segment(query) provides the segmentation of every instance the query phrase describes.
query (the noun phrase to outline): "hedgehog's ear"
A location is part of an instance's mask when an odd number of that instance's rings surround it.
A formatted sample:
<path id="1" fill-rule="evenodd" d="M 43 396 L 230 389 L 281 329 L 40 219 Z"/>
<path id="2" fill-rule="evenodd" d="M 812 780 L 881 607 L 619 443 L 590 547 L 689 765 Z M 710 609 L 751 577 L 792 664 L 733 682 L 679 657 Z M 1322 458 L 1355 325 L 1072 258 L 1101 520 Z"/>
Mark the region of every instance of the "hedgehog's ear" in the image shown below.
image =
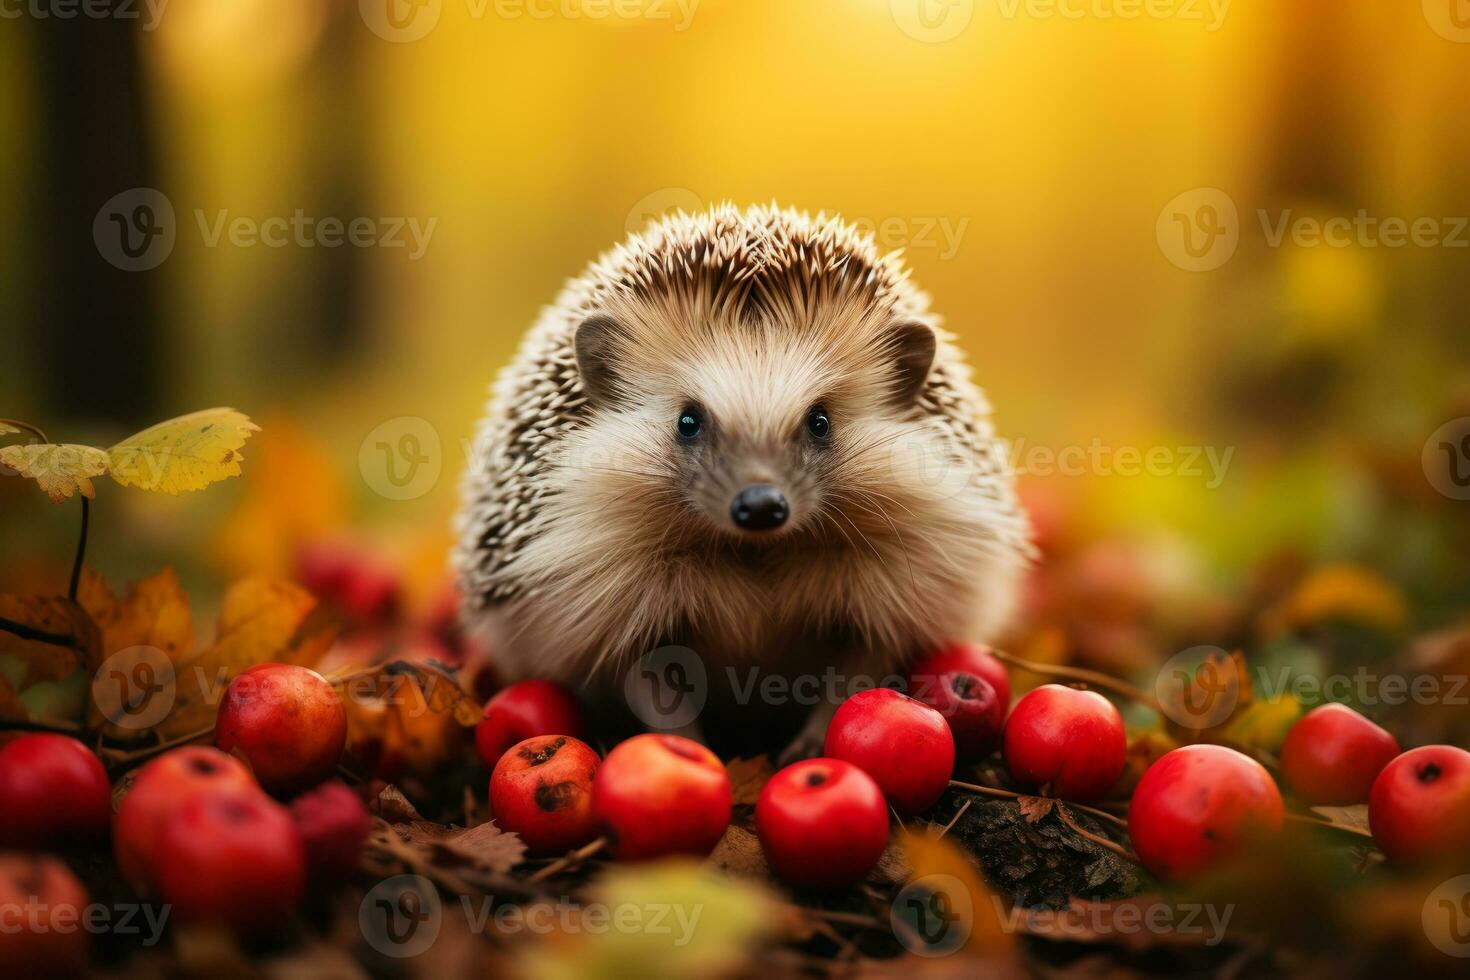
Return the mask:
<path id="1" fill-rule="evenodd" d="M 901 405 L 911 405 L 917 398 L 928 376 L 935 357 L 937 342 L 933 328 L 916 320 L 900 320 L 886 328 L 882 343 L 883 349 L 892 362 L 895 379 L 892 398 L 895 403 Z"/>
<path id="2" fill-rule="evenodd" d="M 616 400 L 618 386 L 616 368 L 617 357 L 628 336 L 624 326 L 610 316 L 603 314 L 592 314 L 579 324 L 573 337 L 580 378 L 591 401 L 604 404 Z"/>

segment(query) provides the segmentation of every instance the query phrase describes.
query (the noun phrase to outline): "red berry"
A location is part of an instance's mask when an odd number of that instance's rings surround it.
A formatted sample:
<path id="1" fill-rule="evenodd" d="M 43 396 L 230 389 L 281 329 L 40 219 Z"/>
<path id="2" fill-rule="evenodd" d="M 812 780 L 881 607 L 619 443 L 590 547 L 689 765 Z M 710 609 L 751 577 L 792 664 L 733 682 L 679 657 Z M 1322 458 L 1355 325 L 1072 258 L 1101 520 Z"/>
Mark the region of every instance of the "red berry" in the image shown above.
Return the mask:
<path id="1" fill-rule="evenodd" d="M 948 724 L 939 712 L 915 699 L 891 689 L 879 688 L 857 693 L 845 701 L 833 716 L 826 733 L 824 755 L 856 765 L 876 781 L 890 804 L 902 814 L 918 813 L 934 805 L 946 788 L 954 767 L 955 743 Z"/>
<path id="2" fill-rule="evenodd" d="M 156 861 L 154 855 L 165 819 L 180 805 L 197 794 L 238 790 L 259 791 L 259 787 L 246 767 L 235 759 L 209 747 L 191 746 L 169 751 L 141 768 L 119 807 L 113 826 L 114 852 L 122 873 L 138 890 L 147 890 Z"/>
<path id="3" fill-rule="evenodd" d="M 581 739 L 585 733 L 581 709 L 576 699 L 564 688 L 552 682 L 537 679 L 518 682 L 500 691 L 486 703 L 482 719 L 476 727 L 476 746 L 482 762 L 492 769 L 508 749 L 525 739 L 542 735 L 564 735 Z"/>
<path id="4" fill-rule="evenodd" d="M 1280 831 L 1284 810 L 1280 792 L 1266 769 L 1253 759 L 1233 749 L 1211 744 L 1197 744 L 1169 751 L 1147 770 L 1134 791 L 1128 818 L 1130 837 L 1144 867 L 1162 879 L 1187 879 L 1208 871 L 1238 851 L 1253 836 Z"/>
<path id="5" fill-rule="evenodd" d="M 330 880 L 349 876 L 358 869 L 361 850 L 371 831 L 372 819 L 360 796 L 341 782 L 333 780 L 297 797 L 290 805 L 290 812 L 301 836 L 310 873 L 319 880 Z"/>
<path id="6" fill-rule="evenodd" d="M 1045 787 L 1052 796 L 1081 802 L 1101 798 L 1112 788 L 1123 770 L 1127 745 L 1122 717 L 1112 703 L 1098 693 L 1050 684 L 1039 687 L 1022 697 L 1013 710 L 1004 730 L 1004 760 L 1011 774 L 1022 783 L 1035 787 Z"/>
<path id="7" fill-rule="evenodd" d="M 768 863 L 777 875 L 796 884 L 817 887 L 832 887 L 860 881 L 876 864 L 886 848 L 889 835 L 889 821 L 885 797 L 876 782 L 858 767 L 838 759 L 820 758 L 796 763 L 775 774 L 762 790 L 755 811 L 757 831 Z"/>
<path id="8" fill-rule="evenodd" d="M 1393 860 L 1409 864 L 1470 857 L 1470 752 L 1449 745 L 1432 745 L 1409 750 L 1387 764 L 1374 782 L 1369 797 L 1370 828 L 1381 850 Z"/>
<path id="9" fill-rule="evenodd" d="M 1367 801 L 1374 781 L 1383 768 L 1400 752 L 1399 744 L 1391 734 L 1349 707 L 1339 704 L 1326 704 L 1314 709 L 1294 724 L 1283 744 L 1280 757 L 1282 775 L 1287 785 L 1306 802 L 1313 805 L 1349 805 Z"/>
<path id="10" fill-rule="evenodd" d="M 111 787 L 105 771 L 97 756 L 78 740 L 58 734 L 27 734 L 0 748 L 0 847 L 43 848 L 53 845 L 93 841 L 105 837 L 111 820 Z"/>
<path id="11" fill-rule="evenodd" d="M 613 856 L 630 861 L 672 854 L 706 855 L 721 838 L 732 817 L 733 796 L 730 781 L 720 760 L 704 746 L 684 737 L 649 733 L 621 742 L 606 757 L 593 783 L 592 808 L 611 838 Z"/>
<path id="12" fill-rule="evenodd" d="M 84 887 L 66 865 L 51 856 L 31 854 L 0 854 L 0 966 L 7 977 L 79 976 L 84 974 L 90 933 L 86 926 L 86 914 L 91 899 Z"/>
<path id="13" fill-rule="evenodd" d="M 316 784 L 335 770 L 346 744 L 347 716 L 339 695 L 319 673 L 304 667 L 278 663 L 263 663 L 246 670 L 229 683 L 217 718 L 214 742 L 219 749 L 242 756 L 261 785 L 274 793 L 290 793 Z"/>
<path id="14" fill-rule="evenodd" d="M 500 828 L 518 833 L 533 854 L 558 854 L 584 844 L 596 837 L 600 827 L 591 805 L 593 778 L 601 761 L 593 749 L 571 736 L 549 735 L 526 739 L 507 751 L 496 765 L 491 776 L 489 793 L 492 812 Z"/>
<path id="15" fill-rule="evenodd" d="M 1011 700 L 1011 685 L 1006 667 L 985 645 L 971 643 L 955 643 L 928 654 L 914 667 L 910 675 L 910 693 L 923 700 L 925 690 L 935 685 L 939 676 L 952 671 L 972 673 L 988 682 L 994 690 L 1003 716 L 1008 712 Z"/>
<path id="16" fill-rule="evenodd" d="M 951 671 L 940 675 L 926 697 L 920 698 L 944 715 L 953 735 L 957 756 L 966 759 L 980 758 L 992 752 L 998 746 L 1004 727 L 1005 709 L 988 682 L 972 673 Z"/>
<path id="17" fill-rule="evenodd" d="M 306 859 L 301 837 L 287 810 L 257 790 L 198 794 L 181 804 L 164 823 L 157 848 L 154 875 L 161 898 L 172 906 L 180 921 L 223 924 L 243 933 L 253 933 L 290 915 L 301 900 L 305 885 Z"/>

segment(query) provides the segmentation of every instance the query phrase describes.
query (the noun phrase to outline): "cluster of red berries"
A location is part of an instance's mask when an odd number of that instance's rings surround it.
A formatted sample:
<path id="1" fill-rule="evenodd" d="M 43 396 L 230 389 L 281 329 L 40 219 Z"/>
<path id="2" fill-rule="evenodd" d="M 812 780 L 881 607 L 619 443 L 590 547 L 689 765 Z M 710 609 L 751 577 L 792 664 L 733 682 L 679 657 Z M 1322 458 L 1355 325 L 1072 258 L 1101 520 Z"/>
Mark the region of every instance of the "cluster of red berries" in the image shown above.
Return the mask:
<path id="1" fill-rule="evenodd" d="M 283 664 L 263 664 L 241 673 L 227 688 L 216 720 L 215 747 L 191 746 L 171 749 L 140 767 L 113 815 L 113 788 L 100 758 L 78 740 L 50 733 L 24 735 L 0 748 L 0 846 L 39 850 L 87 845 L 111 837 L 119 869 L 139 894 L 165 901 L 179 920 L 214 922 L 247 934 L 276 922 L 295 909 L 312 883 L 329 883 L 353 872 L 371 820 L 360 797 L 341 782 L 321 782 L 335 770 L 346 742 L 346 714 L 334 689 L 314 670 Z M 87 891 L 62 862 L 40 855 L 0 857 L 0 891 L 7 901 L 20 882 L 40 881 L 45 888 L 16 902 L 75 915 L 88 904 Z M 0 961 L 46 972 L 78 963 L 85 957 L 86 931 L 42 927 L 0 933 Z M 295 794 L 288 804 L 276 799 Z"/>
<path id="2" fill-rule="evenodd" d="M 1010 686 L 1004 665 L 984 647 L 959 643 L 927 657 L 909 676 L 913 697 L 885 687 L 859 692 L 839 706 L 825 734 L 824 757 L 791 764 L 768 781 L 755 807 L 756 827 L 768 864 L 782 878 L 804 886 L 836 886 L 862 879 L 877 863 L 889 839 L 889 808 L 903 815 L 926 811 L 944 794 L 957 759 L 977 759 L 999 748 L 1007 769 L 1020 786 L 1076 803 L 1103 799 L 1123 773 L 1127 748 L 1123 718 L 1110 701 L 1096 693 L 1048 683 L 1025 694 L 1008 713 Z M 703 746 L 672 735 L 644 735 L 619 744 L 602 763 L 584 742 L 578 704 L 564 689 L 538 680 L 513 685 L 490 701 L 476 736 L 482 757 L 494 768 L 490 792 L 493 811 L 503 827 L 520 833 L 534 853 L 558 853 L 608 833 L 615 857 L 635 859 L 673 853 L 707 854 L 731 820 L 731 788 L 718 759 Z M 1470 753 L 1450 746 L 1429 746 L 1401 754 L 1393 736 L 1348 707 L 1328 704 L 1309 713 L 1289 732 L 1280 762 L 1287 785 L 1305 802 L 1315 805 L 1368 802 L 1373 835 L 1389 858 L 1408 863 L 1470 851 Z M 1283 798 L 1267 768 L 1238 750 L 1200 743 L 1170 751 L 1148 768 L 1133 793 L 1129 811 L 1129 837 L 1143 865 L 1163 879 L 1184 880 L 1214 868 L 1255 839 L 1279 831 L 1284 820 Z"/>

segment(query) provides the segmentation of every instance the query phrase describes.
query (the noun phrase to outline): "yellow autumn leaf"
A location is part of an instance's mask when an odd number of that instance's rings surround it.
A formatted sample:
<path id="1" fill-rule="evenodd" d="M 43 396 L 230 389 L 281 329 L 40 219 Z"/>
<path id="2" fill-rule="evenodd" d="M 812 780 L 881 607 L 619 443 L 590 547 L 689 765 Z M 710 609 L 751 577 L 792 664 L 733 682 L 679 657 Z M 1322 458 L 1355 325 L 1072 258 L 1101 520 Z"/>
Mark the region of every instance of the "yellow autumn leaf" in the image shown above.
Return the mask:
<path id="1" fill-rule="evenodd" d="M 14 469 L 18 475 L 36 480 L 40 488 L 55 502 L 61 502 L 77 492 L 90 499 L 94 497 L 94 489 L 90 478 L 106 473 L 109 466 L 109 454 L 99 449 L 82 445 L 42 443 L 37 444 L 10 446 L 0 449 L 0 462 Z"/>
<path id="2" fill-rule="evenodd" d="M 912 951 L 923 949 L 930 953 L 964 950 L 971 955 L 996 955 L 1010 951 L 1015 941 L 998 900 L 966 853 L 949 840 L 924 832 L 906 829 L 900 832 L 899 843 L 911 872 L 908 882 L 895 899 L 890 919 L 899 938 Z"/>
<path id="3" fill-rule="evenodd" d="M 201 489 L 213 482 L 240 474 L 241 446 L 258 427 L 243 414 L 231 408 L 214 408 L 183 416 L 157 424 L 110 447 L 111 475 L 118 484 L 171 494 Z"/>

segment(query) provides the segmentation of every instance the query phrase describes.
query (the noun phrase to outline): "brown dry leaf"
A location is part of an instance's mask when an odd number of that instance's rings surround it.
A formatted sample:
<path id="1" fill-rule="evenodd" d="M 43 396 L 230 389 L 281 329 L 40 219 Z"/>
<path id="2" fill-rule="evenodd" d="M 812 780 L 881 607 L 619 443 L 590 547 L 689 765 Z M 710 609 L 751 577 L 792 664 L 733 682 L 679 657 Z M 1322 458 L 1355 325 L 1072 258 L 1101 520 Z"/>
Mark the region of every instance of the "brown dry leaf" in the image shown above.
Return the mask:
<path id="1" fill-rule="evenodd" d="M 36 480 L 40 489 L 54 502 L 61 502 L 78 492 L 90 500 L 96 495 L 90 478 L 106 474 L 109 466 L 108 454 L 100 449 L 83 445 L 41 443 L 0 448 L 0 462 L 14 469 L 18 475 Z"/>
<path id="2" fill-rule="evenodd" d="M 1159 692 L 1168 730 L 1188 741 L 1216 741 L 1232 720 L 1248 709 L 1253 699 L 1253 690 L 1248 667 L 1243 653 L 1237 650 L 1227 654 L 1213 650 L 1197 665 L 1190 676 L 1173 678 L 1180 683 L 1170 683 L 1165 690 Z"/>
<path id="3" fill-rule="evenodd" d="M 1367 803 L 1344 807 L 1324 806 L 1311 807 L 1312 811 L 1329 822 L 1334 828 L 1366 837 L 1372 837 L 1369 821 Z"/>
<path id="4" fill-rule="evenodd" d="M 1056 805 L 1057 801 L 1051 798 L 1028 796 L 1022 796 L 1017 801 L 1021 812 L 1029 823 L 1036 823 L 1052 812 Z"/>
<path id="5" fill-rule="evenodd" d="M 78 602 L 90 614 L 101 630 L 103 658 L 133 646 L 148 646 L 156 648 L 174 661 L 193 653 L 194 633 L 188 599 L 175 572 L 167 567 L 154 575 L 132 583 L 122 598 L 117 597 L 100 576 L 89 568 L 84 569 L 78 593 Z"/>
<path id="6" fill-rule="evenodd" d="M 726 763 L 726 771 L 732 785 L 733 801 L 736 805 L 743 804 L 753 805 L 758 802 L 759 797 L 766 783 L 775 773 L 775 768 L 766 755 L 759 755 L 749 759 L 733 758 Z"/>
<path id="7" fill-rule="evenodd" d="M 431 842 L 432 849 L 443 855 L 449 855 L 493 873 L 507 872 L 523 861 L 527 847 L 518 834 L 505 831 L 492 822 L 485 822 L 474 827 L 454 832 L 448 836 Z"/>
<path id="8" fill-rule="evenodd" d="M 1058 910 L 1049 908 L 1016 909 L 1011 917 L 1019 932 L 1053 941 L 1115 945 L 1136 952 L 1173 947 L 1193 947 L 1216 944 L 1223 939 L 1228 920 L 1220 922 L 1214 906 L 1195 903 L 1180 905 L 1168 901 L 1161 895 L 1141 895 L 1114 902 L 1102 902 L 1071 897 L 1067 908 Z"/>
<path id="9" fill-rule="evenodd" d="M 372 803 L 370 808 L 372 813 L 393 824 L 401 823 L 424 822 L 422 817 L 414 806 L 395 785 L 387 784 L 379 793 Z"/>
<path id="10" fill-rule="evenodd" d="M 348 718 L 348 751 L 386 778 L 400 778 L 406 775 L 427 775 L 453 759 L 468 731 L 479 721 L 481 710 L 450 675 L 431 666 L 403 661 L 391 662 L 333 680 L 343 695 Z"/>
<path id="11" fill-rule="evenodd" d="M 767 880 L 771 878 L 770 869 L 764 857 L 759 840 L 754 833 L 736 824 L 732 824 L 706 860 L 707 864 L 730 874 Z"/>
<path id="12" fill-rule="evenodd" d="M 303 630 L 318 602 L 308 592 L 288 582 L 258 578 L 239 580 L 227 590 L 221 606 L 215 646 L 187 658 L 178 665 L 178 681 L 173 713 L 154 730 L 163 737 L 177 737 L 212 725 L 222 695 L 230 680 L 248 668 L 267 661 L 295 662 L 296 651 L 308 646 L 315 649 L 331 639 Z"/>
<path id="13" fill-rule="evenodd" d="M 11 656 L 24 665 L 25 671 L 15 682 L 18 689 L 23 690 L 37 682 L 62 680 L 80 668 L 92 671 L 99 661 L 100 638 L 96 624 L 81 606 L 62 597 L 0 595 L 0 618 L 16 625 L 16 631 L 0 625 L 0 656 Z"/>

